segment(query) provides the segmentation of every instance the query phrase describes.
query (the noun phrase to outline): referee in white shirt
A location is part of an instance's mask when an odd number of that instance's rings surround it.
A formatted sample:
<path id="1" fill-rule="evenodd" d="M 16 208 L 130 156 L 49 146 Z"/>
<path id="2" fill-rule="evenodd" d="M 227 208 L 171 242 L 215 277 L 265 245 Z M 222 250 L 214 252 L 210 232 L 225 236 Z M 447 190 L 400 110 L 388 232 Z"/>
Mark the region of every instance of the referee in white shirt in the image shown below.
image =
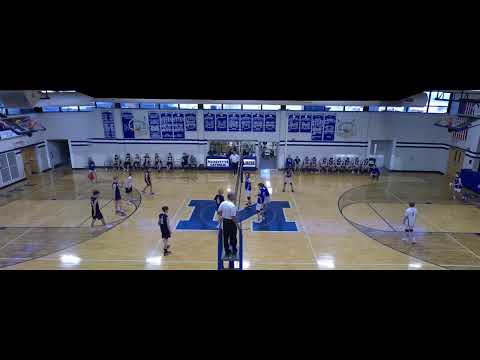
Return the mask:
<path id="1" fill-rule="evenodd" d="M 236 258 L 237 252 L 237 209 L 234 203 L 235 199 L 235 194 L 231 192 L 227 196 L 227 200 L 223 201 L 220 205 L 218 209 L 218 214 L 222 220 L 223 230 L 223 239 L 225 255 L 225 259 Z"/>
<path id="2" fill-rule="evenodd" d="M 233 175 L 236 175 L 237 172 L 240 159 L 240 157 L 234 150 L 230 156 L 230 162 L 231 166 L 233 169 Z"/>

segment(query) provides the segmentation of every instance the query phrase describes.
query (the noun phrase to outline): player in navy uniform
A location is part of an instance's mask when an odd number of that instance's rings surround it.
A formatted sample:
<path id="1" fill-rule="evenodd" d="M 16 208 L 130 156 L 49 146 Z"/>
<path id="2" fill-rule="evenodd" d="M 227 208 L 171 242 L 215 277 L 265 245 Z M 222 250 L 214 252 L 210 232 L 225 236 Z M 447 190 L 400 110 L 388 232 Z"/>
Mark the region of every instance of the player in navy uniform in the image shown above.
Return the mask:
<path id="1" fill-rule="evenodd" d="M 169 152 L 167 159 L 167 168 L 168 170 L 172 170 L 174 165 L 173 162 L 173 157 L 171 153 Z"/>
<path id="2" fill-rule="evenodd" d="M 169 240 L 171 237 L 171 230 L 169 222 L 168 213 L 168 207 L 163 205 L 162 210 L 163 212 L 159 215 L 159 219 L 158 224 L 160 228 L 162 236 L 164 253 L 164 257 L 171 254 Z"/>
<path id="3" fill-rule="evenodd" d="M 378 181 L 380 176 L 380 172 L 379 168 L 375 165 L 370 169 L 370 175 L 373 180 L 377 180 Z"/>
<path id="4" fill-rule="evenodd" d="M 265 211 L 267 206 L 270 201 L 270 194 L 268 189 L 263 183 L 259 183 L 258 186 L 263 198 L 263 210 Z"/>
<path id="5" fill-rule="evenodd" d="M 454 179 L 454 183 L 449 183 L 453 190 L 453 200 L 456 200 L 456 195 L 457 193 L 460 195 L 461 199 L 464 199 L 464 196 L 462 196 L 462 192 L 463 186 L 462 181 L 460 177 L 460 174 L 457 172 Z"/>
<path id="6" fill-rule="evenodd" d="M 145 193 L 146 189 L 149 188 L 150 188 L 150 195 L 154 195 L 153 190 L 151 179 L 151 173 L 150 168 L 145 168 L 144 173 L 144 180 L 146 184 L 143 190 L 142 189 L 142 193 Z"/>
<path id="7" fill-rule="evenodd" d="M 294 192 L 293 181 L 293 172 L 291 168 L 287 168 L 286 172 L 285 173 L 284 181 L 283 192 L 287 191 L 286 190 L 286 185 L 290 183 L 291 191 Z"/>
<path id="8" fill-rule="evenodd" d="M 122 216 L 126 215 L 121 208 L 121 200 L 120 185 L 118 181 L 118 177 L 116 175 L 113 179 L 112 188 L 113 192 L 113 196 L 115 203 L 115 209 L 116 213 Z"/>
<path id="9" fill-rule="evenodd" d="M 100 193 L 98 190 L 93 190 L 92 195 L 90 199 L 91 211 L 92 222 L 91 223 L 91 228 L 93 228 L 96 221 L 96 220 L 100 220 L 102 223 L 102 225 L 108 228 L 112 228 L 112 225 L 108 225 L 106 224 L 102 213 L 101 213 L 99 204 L 98 200 Z"/>
<path id="10" fill-rule="evenodd" d="M 291 168 L 292 170 L 294 166 L 294 162 L 290 155 L 289 154 L 286 160 L 286 169 Z"/>
<path id="11" fill-rule="evenodd" d="M 259 191 L 259 192 L 257 195 L 256 210 L 257 218 L 257 222 L 261 223 L 264 219 L 264 197 L 261 191 Z"/>
<path id="12" fill-rule="evenodd" d="M 246 206 L 248 206 L 252 205 L 251 198 L 251 182 L 250 173 L 248 172 L 246 172 L 245 179 L 245 192 L 247 197 L 247 201 Z"/>
<path id="13" fill-rule="evenodd" d="M 91 183 L 96 182 L 96 177 L 97 179 L 96 172 L 96 165 L 92 158 L 89 158 L 89 164 L 88 162 L 89 172 L 88 177 L 91 182 Z"/>
<path id="14" fill-rule="evenodd" d="M 224 200 L 223 191 L 223 189 L 219 189 L 218 192 L 218 193 L 214 198 L 215 203 L 216 207 L 216 211 L 217 211 L 220 205 Z"/>

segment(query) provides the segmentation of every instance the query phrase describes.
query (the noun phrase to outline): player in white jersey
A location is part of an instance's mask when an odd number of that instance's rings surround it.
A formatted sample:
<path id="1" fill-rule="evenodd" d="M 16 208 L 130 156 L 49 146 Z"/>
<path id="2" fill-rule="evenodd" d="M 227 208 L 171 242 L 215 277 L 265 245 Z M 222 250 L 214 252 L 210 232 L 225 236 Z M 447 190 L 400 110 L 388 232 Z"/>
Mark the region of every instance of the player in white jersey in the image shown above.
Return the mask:
<path id="1" fill-rule="evenodd" d="M 412 244 L 415 244 L 415 238 L 413 235 L 413 230 L 415 225 L 417 214 L 417 210 L 415 207 L 415 203 L 411 202 L 410 201 L 409 206 L 405 211 L 403 223 L 404 222 L 405 225 L 405 232 L 407 233 L 408 237 L 412 239 Z"/>
<path id="2" fill-rule="evenodd" d="M 449 183 L 452 188 L 453 192 L 453 197 L 452 195 L 453 200 L 456 200 L 457 198 L 457 194 L 462 198 L 460 199 L 464 199 L 464 197 L 462 194 L 463 184 L 459 173 L 456 173 L 453 183 Z"/>

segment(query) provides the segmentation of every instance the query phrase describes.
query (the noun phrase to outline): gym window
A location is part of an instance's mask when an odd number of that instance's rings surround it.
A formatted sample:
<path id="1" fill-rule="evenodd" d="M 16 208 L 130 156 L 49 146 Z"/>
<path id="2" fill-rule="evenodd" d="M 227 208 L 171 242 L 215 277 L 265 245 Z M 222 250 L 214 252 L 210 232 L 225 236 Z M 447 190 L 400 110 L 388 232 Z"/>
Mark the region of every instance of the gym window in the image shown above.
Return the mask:
<path id="1" fill-rule="evenodd" d="M 190 110 L 198 109 L 198 104 L 179 104 L 179 108 L 181 109 Z"/>
<path id="2" fill-rule="evenodd" d="M 304 106 L 302 105 L 286 105 L 286 110 L 298 111 L 302 111 L 304 108 Z"/>
<path id="3" fill-rule="evenodd" d="M 325 111 L 325 106 L 321 105 L 304 105 L 304 111 L 313 111 L 311 112 L 318 111 Z"/>
<path id="4" fill-rule="evenodd" d="M 144 102 L 146 103 L 140 103 L 140 108 L 143 109 L 157 109 L 158 107 L 159 106 L 155 103 L 150 103 Z"/>
<path id="5" fill-rule="evenodd" d="M 385 106 L 381 106 L 371 105 L 368 107 L 368 111 L 371 112 L 379 112 L 386 111 L 386 107 Z"/>
<path id="6" fill-rule="evenodd" d="M 94 105 L 82 105 L 84 106 L 79 106 L 79 111 L 83 112 L 94 111 L 95 107 Z"/>
<path id="7" fill-rule="evenodd" d="M 271 110 L 269 111 L 276 110 L 281 110 L 281 105 L 264 104 L 262 104 L 262 110 Z"/>
<path id="8" fill-rule="evenodd" d="M 345 106 L 345 110 L 343 111 L 356 112 L 362 112 L 363 110 L 363 106 Z"/>
<path id="9" fill-rule="evenodd" d="M 429 94 L 428 110 L 426 111 L 429 113 L 447 113 L 450 99 L 451 93 L 444 92 L 438 91 L 431 91 Z"/>
<path id="10" fill-rule="evenodd" d="M 223 104 L 223 109 L 230 110 L 240 110 L 242 109 L 242 105 L 240 104 Z"/>
<path id="11" fill-rule="evenodd" d="M 95 104 L 97 108 L 106 108 L 110 109 L 114 107 L 114 106 L 113 102 L 96 102 Z"/>
<path id="12" fill-rule="evenodd" d="M 139 103 L 132 103 L 122 102 L 124 103 L 120 103 L 120 107 L 123 109 L 138 109 L 139 107 Z"/>
<path id="13" fill-rule="evenodd" d="M 56 106 L 44 106 L 46 107 L 42 107 L 42 112 L 60 112 L 60 107 Z"/>
<path id="14" fill-rule="evenodd" d="M 325 106 L 325 111 L 336 112 L 343 112 L 344 110 L 344 106 Z"/>
<path id="15" fill-rule="evenodd" d="M 214 110 L 221 110 L 222 108 L 222 104 L 203 104 L 203 108 L 205 109 Z"/>
<path id="16" fill-rule="evenodd" d="M 162 104 L 159 104 L 159 108 L 162 109 L 166 109 L 177 110 L 178 108 L 178 104 L 166 103 Z"/>
<path id="17" fill-rule="evenodd" d="M 79 111 L 79 110 L 78 106 L 62 106 L 61 109 L 62 112 L 75 112 Z"/>
<path id="18" fill-rule="evenodd" d="M 405 107 L 387 107 L 387 111 L 392 112 L 405 112 Z"/>
<path id="19" fill-rule="evenodd" d="M 243 104 L 242 107 L 243 110 L 261 110 L 261 104 Z"/>

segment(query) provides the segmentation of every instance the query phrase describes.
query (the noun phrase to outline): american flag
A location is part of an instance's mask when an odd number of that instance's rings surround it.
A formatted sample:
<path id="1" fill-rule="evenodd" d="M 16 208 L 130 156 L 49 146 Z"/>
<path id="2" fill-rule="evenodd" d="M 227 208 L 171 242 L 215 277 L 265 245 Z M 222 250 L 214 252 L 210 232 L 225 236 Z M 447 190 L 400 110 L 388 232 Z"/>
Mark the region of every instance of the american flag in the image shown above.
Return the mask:
<path id="1" fill-rule="evenodd" d="M 459 105 L 459 109 L 458 113 L 463 115 L 474 116 L 479 116 L 480 114 L 480 104 L 468 101 L 461 101 Z M 468 128 L 465 128 L 465 129 L 458 131 L 453 132 L 453 137 L 457 140 L 462 141 L 466 141 L 468 134 Z"/>

